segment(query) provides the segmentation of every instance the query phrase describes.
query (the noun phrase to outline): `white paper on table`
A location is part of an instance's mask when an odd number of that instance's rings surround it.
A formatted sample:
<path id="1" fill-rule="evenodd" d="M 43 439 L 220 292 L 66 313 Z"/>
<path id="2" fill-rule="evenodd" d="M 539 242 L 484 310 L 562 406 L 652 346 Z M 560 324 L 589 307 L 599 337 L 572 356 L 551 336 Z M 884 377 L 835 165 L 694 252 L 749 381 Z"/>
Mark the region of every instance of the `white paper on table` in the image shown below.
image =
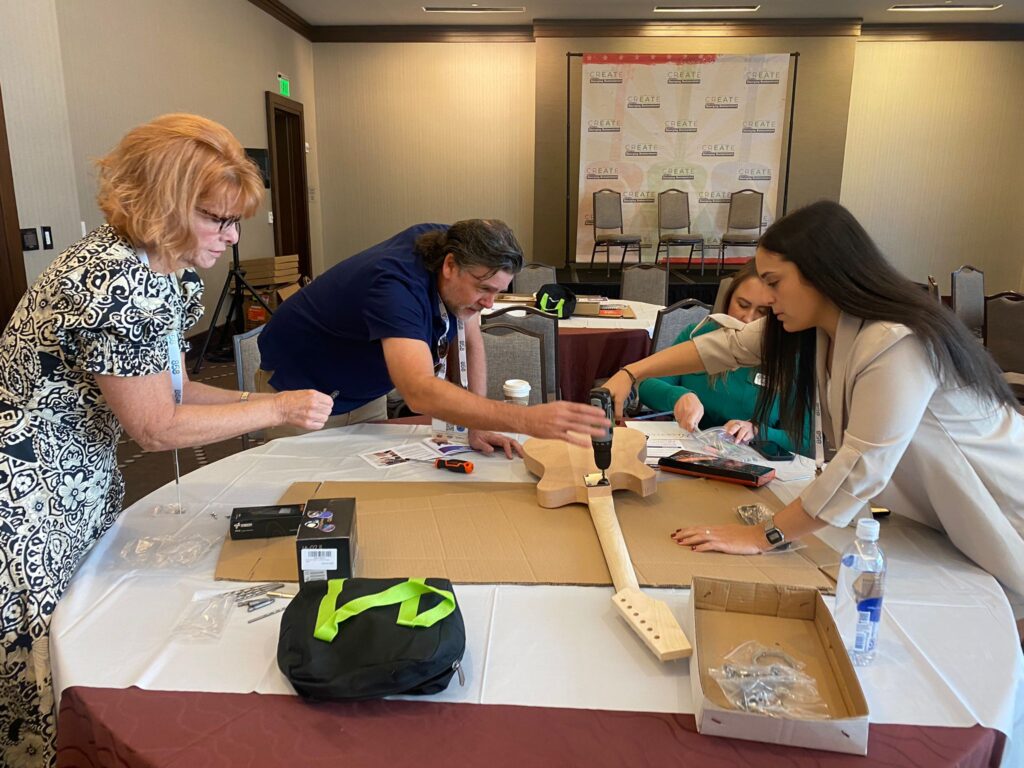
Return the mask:
<path id="1" fill-rule="evenodd" d="M 468 444 L 462 443 L 451 442 L 444 436 L 436 434 L 423 439 L 423 443 L 430 452 L 433 457 L 440 456 L 447 456 L 474 451 Z"/>
<path id="2" fill-rule="evenodd" d="M 648 438 L 646 448 L 646 458 L 645 463 L 650 466 L 658 466 L 658 459 L 669 456 L 684 448 L 683 442 L 679 439 L 667 438 Z"/>
<path id="3" fill-rule="evenodd" d="M 363 453 L 359 456 L 376 469 L 385 469 L 411 461 L 422 461 L 433 462 L 437 455 L 426 443 L 420 443 L 404 444 L 390 448 Z"/>

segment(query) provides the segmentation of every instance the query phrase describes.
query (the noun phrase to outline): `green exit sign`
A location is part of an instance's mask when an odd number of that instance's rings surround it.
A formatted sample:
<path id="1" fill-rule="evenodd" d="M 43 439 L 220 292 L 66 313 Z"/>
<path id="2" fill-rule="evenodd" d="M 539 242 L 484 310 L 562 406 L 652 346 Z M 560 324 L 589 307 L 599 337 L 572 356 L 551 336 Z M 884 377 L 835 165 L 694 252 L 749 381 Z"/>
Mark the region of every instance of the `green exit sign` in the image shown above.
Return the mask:
<path id="1" fill-rule="evenodd" d="M 278 74 L 279 94 L 285 97 L 290 97 L 290 82 L 289 78 L 282 74 Z"/>

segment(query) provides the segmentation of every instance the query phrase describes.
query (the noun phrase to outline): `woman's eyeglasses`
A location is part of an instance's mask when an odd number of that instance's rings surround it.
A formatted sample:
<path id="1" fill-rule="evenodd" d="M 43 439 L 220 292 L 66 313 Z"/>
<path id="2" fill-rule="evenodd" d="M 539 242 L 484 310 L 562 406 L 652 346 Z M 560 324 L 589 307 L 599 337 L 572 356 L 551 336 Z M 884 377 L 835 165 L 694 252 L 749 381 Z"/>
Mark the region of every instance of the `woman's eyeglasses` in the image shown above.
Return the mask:
<path id="1" fill-rule="evenodd" d="M 229 228 L 233 226 L 240 229 L 240 225 L 241 217 L 238 216 L 226 217 L 219 216 L 201 207 L 196 207 L 196 211 L 208 219 L 218 224 L 218 231 L 222 233 Z"/>

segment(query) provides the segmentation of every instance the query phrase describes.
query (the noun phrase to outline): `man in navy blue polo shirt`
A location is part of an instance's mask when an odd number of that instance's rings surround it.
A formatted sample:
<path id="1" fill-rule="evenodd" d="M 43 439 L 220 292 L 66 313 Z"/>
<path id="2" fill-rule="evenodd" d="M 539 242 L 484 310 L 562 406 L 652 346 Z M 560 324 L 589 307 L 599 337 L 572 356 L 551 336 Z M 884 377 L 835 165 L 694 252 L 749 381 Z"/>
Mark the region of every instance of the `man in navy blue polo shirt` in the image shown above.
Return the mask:
<path id="1" fill-rule="evenodd" d="M 397 387 L 412 410 L 468 427 L 471 447 L 489 454 L 497 447 L 511 457 L 520 444 L 498 433 L 498 429 L 541 437 L 569 439 L 568 431 L 579 433 L 575 441 L 602 434 L 607 422 L 599 409 L 584 404 L 557 402 L 525 408 L 486 399 L 486 367 L 479 321 L 479 310 L 493 306 L 494 295 L 505 290 L 523 263 L 522 251 L 511 230 L 502 221 L 473 219 L 449 225 L 418 224 L 334 266 L 280 306 L 259 336 L 261 363 L 257 387 L 266 390 L 315 389 L 334 396 L 335 406 L 328 427 L 386 418 L 385 394 Z M 467 390 L 441 378 L 449 347 L 457 347 L 458 319 L 464 324 Z"/>

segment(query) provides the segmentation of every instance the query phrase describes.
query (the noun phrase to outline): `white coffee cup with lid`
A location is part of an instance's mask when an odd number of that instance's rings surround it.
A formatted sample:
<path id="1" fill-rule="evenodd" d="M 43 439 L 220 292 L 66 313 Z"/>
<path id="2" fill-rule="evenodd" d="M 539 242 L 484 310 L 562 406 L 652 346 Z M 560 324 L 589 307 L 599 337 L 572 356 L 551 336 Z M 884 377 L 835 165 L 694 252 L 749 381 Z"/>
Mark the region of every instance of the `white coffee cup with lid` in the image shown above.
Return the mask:
<path id="1" fill-rule="evenodd" d="M 518 405 L 529 405 L 531 386 L 528 381 L 517 379 L 509 379 L 504 382 L 503 391 L 505 402 Z"/>

